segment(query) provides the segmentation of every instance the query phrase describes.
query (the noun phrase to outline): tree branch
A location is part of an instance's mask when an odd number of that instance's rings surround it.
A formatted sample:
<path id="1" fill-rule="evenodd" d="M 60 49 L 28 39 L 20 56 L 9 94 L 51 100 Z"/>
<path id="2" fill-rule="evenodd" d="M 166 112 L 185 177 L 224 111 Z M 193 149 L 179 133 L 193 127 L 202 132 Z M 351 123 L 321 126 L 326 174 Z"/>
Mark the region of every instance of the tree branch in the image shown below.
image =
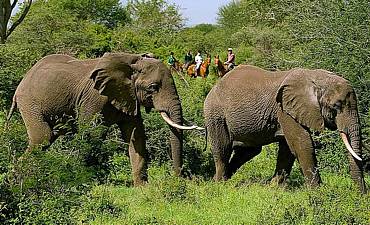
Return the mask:
<path id="1" fill-rule="evenodd" d="M 25 8 L 20 17 L 17 21 L 14 22 L 8 31 L 8 32 L 6 36 L 7 39 L 9 36 L 14 30 L 24 19 L 29 11 L 30 8 L 32 3 L 32 0 L 28 0 L 28 4 L 25 7 Z M 25 2 L 24 4 L 26 4 Z"/>
<path id="2" fill-rule="evenodd" d="M 14 0 L 11 6 L 11 11 L 14 9 L 18 1 L 19 0 Z"/>
<path id="3" fill-rule="evenodd" d="M 10 2 L 10 0 L 1 0 L 0 3 L 0 43 L 3 44 L 5 43 L 7 30 L 7 26 L 9 19 L 10 12 L 9 11 L 11 7 Z"/>

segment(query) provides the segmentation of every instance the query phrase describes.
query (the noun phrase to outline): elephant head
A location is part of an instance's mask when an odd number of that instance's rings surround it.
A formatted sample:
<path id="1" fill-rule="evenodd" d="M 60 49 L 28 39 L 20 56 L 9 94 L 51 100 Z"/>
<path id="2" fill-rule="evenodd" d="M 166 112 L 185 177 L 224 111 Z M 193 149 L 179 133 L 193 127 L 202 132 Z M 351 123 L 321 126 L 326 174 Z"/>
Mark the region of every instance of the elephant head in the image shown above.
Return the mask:
<path id="1" fill-rule="evenodd" d="M 168 68 L 159 60 L 142 55 L 122 53 L 106 53 L 97 64 L 90 77 L 94 82 L 94 88 L 98 90 L 101 94 L 107 96 L 112 105 L 121 111 L 129 115 L 138 116 L 140 112 L 139 107 L 143 105 L 148 113 L 153 108 L 161 113 L 162 117 L 170 124 L 171 133 L 170 140 L 175 172 L 178 176 L 181 172 L 182 162 L 181 156 L 183 141 L 182 129 L 193 129 L 197 127 L 190 127 L 182 126 L 183 119 L 181 103 L 172 77 Z"/>
<path id="2" fill-rule="evenodd" d="M 350 169 L 352 178 L 362 191 L 365 192 L 365 184 L 363 176 L 362 159 L 360 122 L 358 113 L 356 96 L 354 90 L 348 81 L 330 72 L 323 70 L 293 69 L 286 77 L 278 89 L 277 100 L 282 110 L 288 114 L 304 127 L 316 130 L 321 130 L 326 127 L 332 130 L 338 130 L 343 141 L 348 151 L 348 156 L 350 164 Z"/>

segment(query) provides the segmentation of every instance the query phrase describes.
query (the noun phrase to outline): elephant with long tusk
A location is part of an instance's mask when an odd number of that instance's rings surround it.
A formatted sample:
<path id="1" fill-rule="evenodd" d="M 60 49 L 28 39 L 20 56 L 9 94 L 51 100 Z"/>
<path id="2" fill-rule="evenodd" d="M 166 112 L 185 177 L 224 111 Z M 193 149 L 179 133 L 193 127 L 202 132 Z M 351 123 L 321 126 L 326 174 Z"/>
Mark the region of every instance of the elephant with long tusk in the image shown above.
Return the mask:
<path id="1" fill-rule="evenodd" d="M 330 72 L 323 70 L 312 70 L 296 68 L 288 71 L 269 72 L 254 66 L 242 65 L 225 75 L 212 89 L 204 102 L 204 110 L 206 126 L 211 142 L 216 169 L 215 180 L 222 180 L 230 178 L 237 170 L 242 165 L 260 153 L 262 146 L 274 142 L 279 142 L 277 161 L 273 182 L 283 183 L 290 173 L 295 159 L 298 159 L 307 184 L 314 186 L 318 185 L 321 181 L 311 134 L 313 129 L 318 131 L 328 128 L 332 130 L 338 130 L 347 150 L 351 176 L 362 192 L 366 192 L 366 187 L 363 174 L 360 121 L 357 109 L 357 100 L 354 90 L 348 81 Z"/>
<path id="2" fill-rule="evenodd" d="M 129 153 L 132 169 L 134 185 L 139 185 L 147 180 L 147 153 L 145 145 L 145 138 L 144 127 L 140 111 L 140 106 L 144 106 L 148 113 L 152 108 L 166 116 L 165 120 L 170 126 L 170 144 L 174 170 L 176 175 L 181 175 L 183 139 L 182 129 L 200 129 L 196 126 L 188 127 L 182 125 L 183 120 L 181 103 L 172 77 L 167 67 L 159 60 L 152 58 L 148 54 L 106 53 L 102 58 L 87 60 L 79 60 L 66 55 L 52 55 L 44 57 L 30 69 L 18 86 L 13 99 L 13 103 L 8 117 L 8 121 L 17 106 L 26 126 L 29 139 L 29 151 L 36 145 L 43 144 L 47 147 L 64 131 L 56 131 L 52 129 L 60 122 L 60 118 L 79 115 L 82 120 L 91 119 L 96 112 L 101 114 L 105 125 L 117 124 L 121 131 L 123 139 L 129 143 Z"/>

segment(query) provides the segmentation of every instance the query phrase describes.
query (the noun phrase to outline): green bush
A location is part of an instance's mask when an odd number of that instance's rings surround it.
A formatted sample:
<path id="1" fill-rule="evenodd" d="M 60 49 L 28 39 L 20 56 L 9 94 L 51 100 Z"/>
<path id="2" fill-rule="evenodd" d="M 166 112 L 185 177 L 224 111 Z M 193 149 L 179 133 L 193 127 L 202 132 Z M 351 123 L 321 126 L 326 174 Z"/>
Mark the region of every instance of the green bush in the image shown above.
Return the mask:
<path id="1" fill-rule="evenodd" d="M 184 131 L 184 171 L 188 179 L 174 177 L 171 167 L 168 127 L 157 112 L 143 113 L 149 157 L 149 184 L 136 188 L 132 188 L 131 167 L 126 143 L 121 141 L 119 128 L 102 126 L 99 116 L 90 123 L 80 123 L 75 121 L 57 128 L 72 131 L 70 125 L 79 124 L 79 131 L 76 135 L 69 132 L 59 139 L 47 150 L 36 149 L 32 152 L 24 153 L 27 146 L 27 134 L 19 113 L 15 113 L 10 123 L 5 127 L 5 115 L 9 108 L 17 85 L 30 67 L 45 55 L 53 53 L 64 53 L 80 58 L 95 58 L 108 51 L 140 52 L 153 52 L 159 59 L 166 60 L 171 50 L 180 61 L 188 50 L 199 50 L 225 59 L 227 47 L 233 47 L 238 64 L 247 63 L 274 70 L 282 70 L 299 67 L 328 69 L 343 76 L 353 84 L 358 97 L 364 144 L 370 146 L 369 77 L 369 65 L 368 60 L 369 8 L 368 1 L 302 1 L 280 0 L 276 1 L 244 0 L 232 2 L 219 9 L 218 25 L 204 24 L 185 28 L 177 7 L 161 0 L 131 1 L 129 7 L 119 5 L 118 0 L 96 1 L 39 1 L 34 3 L 25 20 L 9 38 L 7 44 L 0 47 L 0 224 L 246 224 L 369 224 L 369 194 L 359 194 L 348 173 L 347 153 L 336 132 L 325 131 L 314 136 L 323 185 L 315 189 L 307 189 L 297 162 L 286 184 L 282 188 L 269 183 L 275 169 L 277 145 L 264 146 L 262 153 L 241 167 L 228 182 L 213 183 L 214 162 L 203 131 Z M 215 68 L 212 62 L 208 79 L 191 79 L 187 75 L 173 74 L 182 104 L 185 123 L 204 126 L 203 111 L 204 99 L 217 80 Z M 364 148 L 365 167 L 370 171 L 370 149 Z M 367 174 L 365 179 L 369 184 L 370 180 Z"/>

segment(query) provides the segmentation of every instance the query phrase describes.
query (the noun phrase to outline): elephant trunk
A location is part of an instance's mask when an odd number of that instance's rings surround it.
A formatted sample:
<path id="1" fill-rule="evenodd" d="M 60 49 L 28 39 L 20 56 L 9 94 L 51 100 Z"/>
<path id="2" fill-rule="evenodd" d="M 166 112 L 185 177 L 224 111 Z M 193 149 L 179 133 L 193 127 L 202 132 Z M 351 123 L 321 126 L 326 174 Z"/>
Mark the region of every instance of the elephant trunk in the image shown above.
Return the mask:
<path id="1" fill-rule="evenodd" d="M 346 147 L 349 151 L 348 155 L 350 167 L 350 172 L 351 176 L 354 181 L 359 187 L 362 193 L 366 193 L 366 188 L 363 173 L 363 165 L 361 157 L 362 156 L 361 141 L 361 132 L 359 119 L 358 114 L 356 110 L 351 110 L 345 121 L 350 121 L 348 125 L 343 127 L 345 129 L 340 129 L 341 135 Z M 339 128 L 342 126 L 338 126 Z M 350 151 L 353 150 L 353 152 Z"/>
<path id="2" fill-rule="evenodd" d="M 363 164 L 362 160 L 355 159 L 352 155 L 349 154 L 348 157 L 349 157 L 350 165 L 350 171 L 352 178 L 355 182 L 360 188 L 361 192 L 364 193 L 366 192 L 366 187 L 363 174 Z M 361 125 L 357 124 L 349 127 L 348 132 L 350 140 L 350 143 L 354 151 L 360 156 L 362 155 L 361 142 L 361 137 L 360 126 Z"/>
<path id="3" fill-rule="evenodd" d="M 181 174 L 182 167 L 183 161 L 182 162 L 183 141 L 183 132 L 181 129 L 173 127 L 174 126 L 169 126 L 171 131 L 170 136 L 171 155 L 172 155 L 173 164 L 175 175 L 180 176 Z M 171 120 L 177 124 L 182 125 L 183 122 L 182 111 L 181 105 L 179 99 L 176 104 L 169 108 L 168 113 Z"/>
<path id="4" fill-rule="evenodd" d="M 179 125 L 181 127 L 183 123 L 182 109 L 180 100 L 174 83 L 172 79 L 167 79 L 169 80 L 164 81 L 163 86 L 160 92 L 153 98 L 154 108 L 161 113 L 162 117 L 166 117 L 167 121 L 166 122 L 170 124 L 170 137 L 171 157 L 173 161 L 173 167 L 174 171 L 177 176 L 181 175 L 181 171 L 183 162 L 182 160 L 183 142 L 183 132 L 180 128 L 173 127 L 173 124 Z"/>

